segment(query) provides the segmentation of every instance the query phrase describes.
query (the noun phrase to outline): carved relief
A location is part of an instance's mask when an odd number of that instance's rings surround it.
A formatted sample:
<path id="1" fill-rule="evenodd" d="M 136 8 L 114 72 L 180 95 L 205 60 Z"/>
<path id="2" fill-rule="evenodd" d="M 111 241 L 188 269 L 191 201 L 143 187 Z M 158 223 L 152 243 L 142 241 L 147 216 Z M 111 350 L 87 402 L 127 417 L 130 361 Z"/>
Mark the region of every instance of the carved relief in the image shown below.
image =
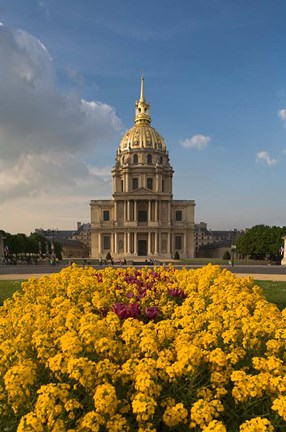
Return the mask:
<path id="1" fill-rule="evenodd" d="M 117 217 L 118 221 L 123 221 L 124 219 L 124 203 L 121 201 L 119 201 L 117 205 Z"/>
<path id="2" fill-rule="evenodd" d="M 123 233 L 119 233 L 118 236 L 118 253 L 123 253 L 124 251 L 124 235 Z"/>
<path id="3" fill-rule="evenodd" d="M 165 201 L 164 200 L 161 204 L 161 211 L 162 219 L 165 223 L 168 219 L 168 203 Z"/>
<path id="4" fill-rule="evenodd" d="M 161 238 L 161 252 L 163 253 L 167 253 L 167 233 L 162 233 Z"/>
<path id="5" fill-rule="evenodd" d="M 147 147 L 151 147 L 152 145 L 152 141 L 151 137 L 150 130 L 149 128 L 145 128 L 146 145 Z"/>
<path id="6" fill-rule="evenodd" d="M 133 145 L 135 146 L 139 146 L 139 130 L 137 130 L 139 129 L 135 130 L 133 137 Z"/>

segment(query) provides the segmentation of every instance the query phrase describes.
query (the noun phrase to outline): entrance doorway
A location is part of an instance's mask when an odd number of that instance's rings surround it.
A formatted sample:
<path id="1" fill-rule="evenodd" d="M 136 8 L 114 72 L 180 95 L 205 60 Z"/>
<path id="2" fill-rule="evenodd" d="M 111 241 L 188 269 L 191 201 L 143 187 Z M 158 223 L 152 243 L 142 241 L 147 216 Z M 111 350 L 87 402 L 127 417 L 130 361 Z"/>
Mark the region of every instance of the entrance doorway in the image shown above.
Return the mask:
<path id="1" fill-rule="evenodd" d="M 141 256 L 147 256 L 147 240 L 138 240 L 138 255 Z"/>

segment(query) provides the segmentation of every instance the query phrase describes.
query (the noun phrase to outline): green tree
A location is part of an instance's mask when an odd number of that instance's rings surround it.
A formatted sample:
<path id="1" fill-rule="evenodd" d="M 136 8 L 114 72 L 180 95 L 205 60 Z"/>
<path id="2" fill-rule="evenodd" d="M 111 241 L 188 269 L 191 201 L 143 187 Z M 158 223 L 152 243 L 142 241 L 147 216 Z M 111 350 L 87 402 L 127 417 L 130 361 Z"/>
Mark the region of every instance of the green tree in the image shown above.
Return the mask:
<path id="1" fill-rule="evenodd" d="M 244 257 L 248 257 L 252 259 L 264 259 L 268 257 L 272 260 L 279 260 L 280 256 L 280 249 L 282 242 L 282 237 L 286 235 L 286 227 L 282 227 L 262 225 L 256 225 L 250 229 L 245 232 L 236 242 L 237 247 L 236 251 Z"/>
<path id="2" fill-rule="evenodd" d="M 223 259 L 226 260 L 230 260 L 231 258 L 230 252 L 228 251 L 226 251 L 223 256 Z"/>

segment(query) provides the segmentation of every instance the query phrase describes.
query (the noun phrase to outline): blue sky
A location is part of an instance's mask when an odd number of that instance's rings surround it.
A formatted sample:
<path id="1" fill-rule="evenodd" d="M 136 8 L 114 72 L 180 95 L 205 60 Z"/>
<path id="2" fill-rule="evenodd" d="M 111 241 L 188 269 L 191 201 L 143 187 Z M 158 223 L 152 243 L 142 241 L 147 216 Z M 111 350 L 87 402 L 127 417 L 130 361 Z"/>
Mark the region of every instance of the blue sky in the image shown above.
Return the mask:
<path id="1" fill-rule="evenodd" d="M 144 70 L 146 98 L 151 102 L 152 125 L 164 137 L 174 171 L 173 187 L 175 199 L 194 199 L 196 203 L 196 222 L 205 221 L 211 229 L 227 229 L 251 227 L 256 224 L 286 225 L 285 177 L 286 149 L 286 2 L 281 0 L 186 0 L 170 1 L 104 0 L 0 0 L 0 54 L 2 59 L 0 70 L 0 228 L 10 232 L 30 232 L 39 227 L 46 228 L 73 229 L 78 221 L 90 221 L 90 199 L 111 198 L 111 170 L 122 134 L 133 125 L 135 100 L 139 97 L 140 75 Z"/>

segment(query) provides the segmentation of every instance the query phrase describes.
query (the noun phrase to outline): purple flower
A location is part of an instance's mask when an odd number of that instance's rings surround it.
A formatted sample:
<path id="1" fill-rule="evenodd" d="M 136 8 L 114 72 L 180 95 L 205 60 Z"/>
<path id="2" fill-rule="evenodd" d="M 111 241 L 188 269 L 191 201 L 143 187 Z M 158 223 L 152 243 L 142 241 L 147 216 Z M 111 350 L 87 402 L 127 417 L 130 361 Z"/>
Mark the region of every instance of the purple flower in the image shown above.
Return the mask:
<path id="1" fill-rule="evenodd" d="M 129 317 L 128 312 L 128 306 L 123 303 L 115 303 L 112 309 L 115 314 L 121 319 L 125 319 Z"/>
<path id="2" fill-rule="evenodd" d="M 187 296 L 184 292 L 184 291 L 178 288 L 173 288 L 175 289 L 168 290 L 168 294 L 173 297 L 175 297 L 186 298 Z"/>
<path id="3" fill-rule="evenodd" d="M 135 318 L 139 318 L 137 317 L 141 314 L 140 308 L 138 303 L 134 303 L 129 305 L 125 305 L 124 303 L 115 303 L 112 309 L 114 313 L 116 313 L 119 318 L 122 319 L 126 319 L 130 317 Z"/>
<path id="4" fill-rule="evenodd" d="M 146 317 L 149 319 L 149 320 L 154 319 L 159 315 L 159 311 L 158 311 L 157 307 L 153 306 L 151 307 L 146 307 L 145 312 Z"/>
<path id="5" fill-rule="evenodd" d="M 129 316 L 135 318 L 137 318 L 140 314 L 140 307 L 138 303 L 134 303 L 129 305 Z"/>

